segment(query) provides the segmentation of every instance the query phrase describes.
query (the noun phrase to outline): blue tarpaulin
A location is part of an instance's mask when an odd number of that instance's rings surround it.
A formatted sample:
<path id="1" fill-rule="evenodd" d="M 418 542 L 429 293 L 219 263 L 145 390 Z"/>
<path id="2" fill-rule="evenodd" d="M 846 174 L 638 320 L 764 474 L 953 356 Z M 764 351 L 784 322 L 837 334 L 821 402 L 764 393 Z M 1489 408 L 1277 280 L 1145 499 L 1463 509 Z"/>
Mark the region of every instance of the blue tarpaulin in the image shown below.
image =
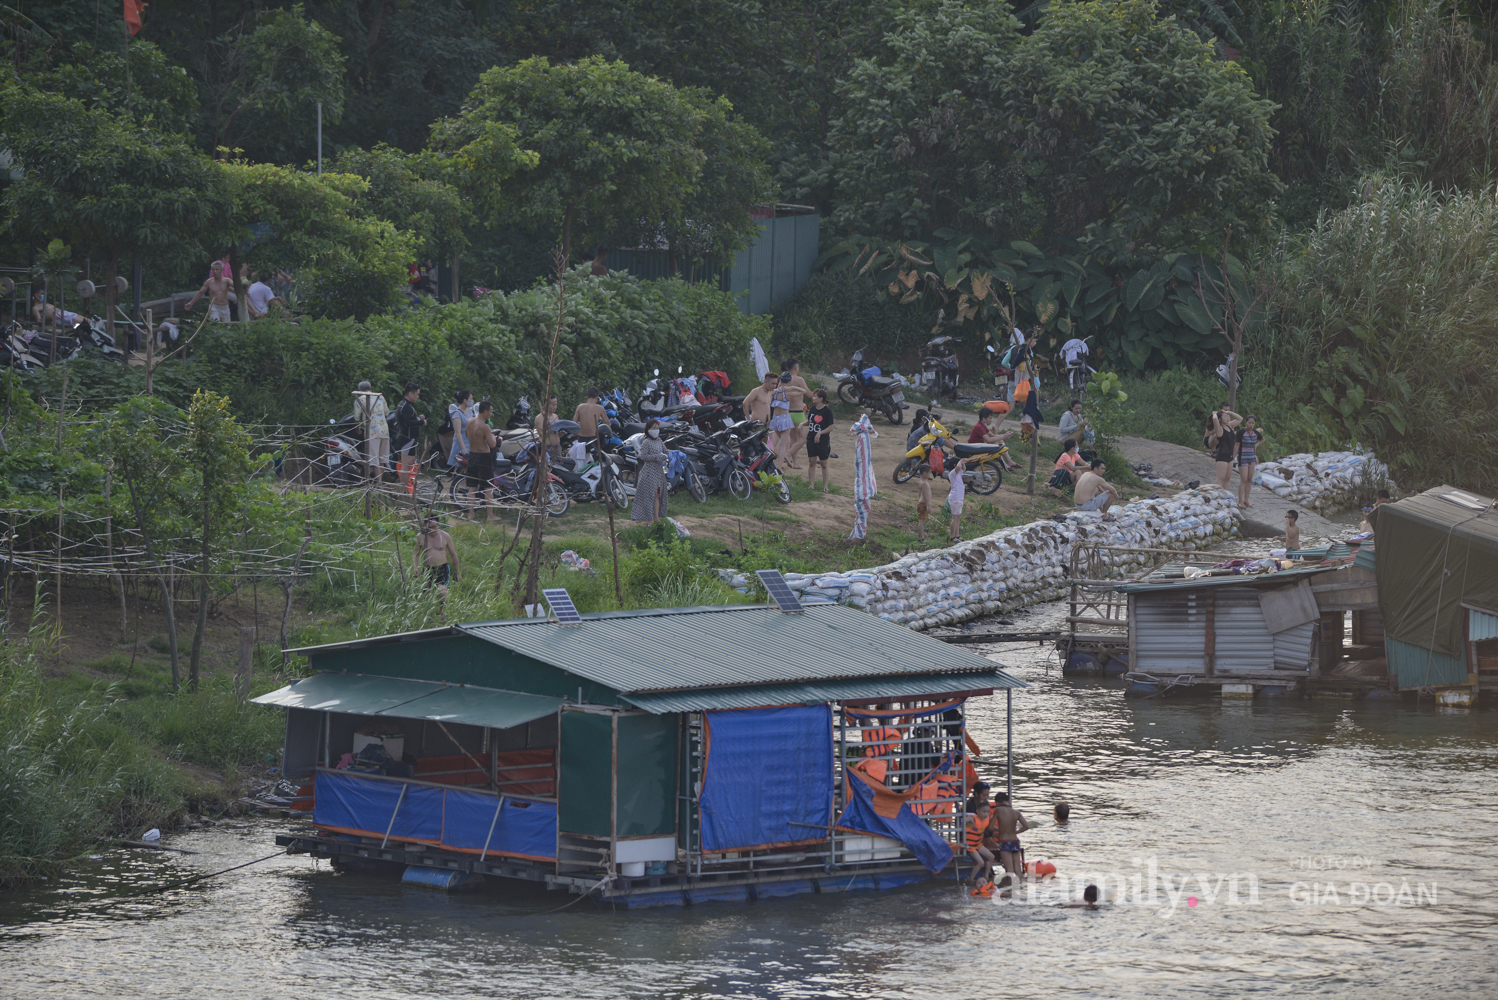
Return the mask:
<path id="1" fill-rule="evenodd" d="M 913 814 L 908 804 L 902 803 L 893 819 L 887 818 L 874 811 L 874 790 L 862 780 L 854 777 L 847 781 L 851 799 L 837 822 L 838 828 L 892 838 L 904 844 L 924 866 L 933 872 L 940 871 L 953 859 L 952 847 L 924 821 Z"/>
<path id="2" fill-rule="evenodd" d="M 388 826 L 391 841 L 419 841 L 460 851 L 483 852 L 488 839 L 488 854 L 543 860 L 555 860 L 557 813 L 556 803 L 507 798 L 496 822 L 495 813 L 501 799 L 495 794 L 378 779 L 355 772 L 342 773 L 319 770 L 315 780 L 314 825 L 348 833 L 383 838 Z M 401 787 L 407 788 L 402 801 Z"/>
<path id="3" fill-rule="evenodd" d="M 373 780 L 354 773 L 342 774 L 319 770 L 315 779 L 314 824 L 344 831 L 383 838 L 388 828 L 392 840 L 438 843 L 442 835 L 442 789 L 419 785 L 410 785 L 401 801 L 402 781 Z"/>
<path id="4" fill-rule="evenodd" d="M 704 851 L 742 850 L 826 839 L 833 789 L 833 744 L 830 706 L 814 706 L 706 712 L 707 749 L 701 798 L 701 840 Z"/>
<path id="5" fill-rule="evenodd" d="M 495 813 L 498 802 L 496 796 L 456 790 L 447 790 L 442 846 L 458 850 L 483 852 L 488 837 L 488 854 L 516 856 L 538 860 L 555 860 L 557 808 L 554 803 L 533 802 L 506 798 L 496 822 Z"/>

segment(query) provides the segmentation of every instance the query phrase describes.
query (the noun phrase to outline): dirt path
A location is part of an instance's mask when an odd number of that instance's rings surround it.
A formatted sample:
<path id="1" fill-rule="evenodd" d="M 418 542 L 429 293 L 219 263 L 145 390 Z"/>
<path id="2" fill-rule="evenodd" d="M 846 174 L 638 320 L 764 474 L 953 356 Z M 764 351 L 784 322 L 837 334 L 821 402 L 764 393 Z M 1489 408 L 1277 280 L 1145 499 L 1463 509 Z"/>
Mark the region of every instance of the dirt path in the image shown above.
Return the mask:
<path id="1" fill-rule="evenodd" d="M 854 520 L 853 479 L 853 443 L 848 420 L 840 419 L 831 432 L 833 453 L 839 457 L 829 460 L 828 485 L 834 492 L 822 493 L 820 470 L 809 497 L 803 494 L 781 512 L 795 517 L 796 526 L 785 525 L 788 541 L 804 534 L 847 537 Z M 877 436 L 873 442 L 873 458 L 879 490 L 871 506 L 869 529 L 871 538 L 879 535 L 882 529 L 892 529 L 903 534 L 914 533 L 918 487 L 914 481 L 901 485 L 894 482 L 892 474 L 907 452 L 906 440 L 911 428 L 910 422 L 892 426 L 882 417 L 873 418 Z M 975 512 L 985 503 L 990 515 L 1043 517 L 1060 508 L 1059 501 L 1044 495 L 1029 496 L 1011 491 L 1007 486 L 1023 487 L 1023 477 L 1005 477 L 1005 487 L 985 498 L 968 492 L 968 510 Z M 694 504 L 673 499 L 670 512 L 689 530 L 730 541 L 737 529 L 736 518 L 717 515 L 705 518 L 694 515 Z M 932 478 L 933 518 L 937 518 L 951 486 L 946 479 Z M 783 473 L 805 486 L 809 464 L 803 447 L 794 459 L 801 469 L 783 468 Z M 975 517 L 971 524 L 965 516 L 963 535 L 974 538 L 994 529 Z M 928 536 L 935 544 L 947 536 L 947 525 L 928 521 Z M 965 440 L 972 421 L 946 421 L 946 425 L 961 440 Z"/>
<path id="2" fill-rule="evenodd" d="M 1243 510 L 1244 520 L 1240 530 L 1245 537 L 1270 537 L 1283 534 L 1285 513 L 1294 508 L 1299 514 L 1298 522 L 1304 539 L 1342 537 L 1348 533 L 1345 527 L 1287 501 L 1262 486 L 1254 486 L 1252 492 L 1251 508 Z M 1204 484 L 1213 482 L 1216 475 L 1215 462 L 1202 451 L 1178 445 L 1134 437 L 1125 437 L 1121 446 L 1124 454 L 1132 464 L 1150 463 L 1156 474 L 1185 484 L 1194 479 Z M 1237 482 L 1235 470 L 1233 484 L 1235 491 Z"/>

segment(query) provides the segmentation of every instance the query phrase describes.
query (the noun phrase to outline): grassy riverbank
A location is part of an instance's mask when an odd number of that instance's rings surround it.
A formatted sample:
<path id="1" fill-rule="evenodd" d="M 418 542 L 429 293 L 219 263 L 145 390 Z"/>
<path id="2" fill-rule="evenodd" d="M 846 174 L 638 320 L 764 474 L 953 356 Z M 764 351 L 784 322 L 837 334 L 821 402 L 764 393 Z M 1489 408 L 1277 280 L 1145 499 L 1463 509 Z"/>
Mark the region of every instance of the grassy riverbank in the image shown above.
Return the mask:
<path id="1" fill-rule="evenodd" d="M 0 727 L 6 741 L 0 771 L 0 883 L 43 875 L 113 840 L 136 837 L 149 828 L 178 829 L 190 814 L 221 815 L 258 780 L 273 779 L 282 737 L 283 713 L 248 704 L 236 688 L 239 630 L 257 629 L 250 696 L 275 689 L 306 668 L 296 657 L 284 669 L 278 650 L 283 597 L 269 580 L 217 597 L 207 628 L 200 690 L 172 690 L 165 613 L 155 586 L 130 579 L 125 600 L 103 578 L 65 579 L 61 603 L 43 589 L 31 596 L 19 575 L 11 582 L 10 621 L 36 623 L 29 631 L 13 627 L 0 650 Z M 692 533 L 682 539 L 666 523 L 646 527 L 616 515 L 617 573 L 605 508 L 576 503 L 565 517 L 546 521 L 539 585 L 567 587 L 583 612 L 737 603 L 747 598 L 718 580 L 716 568 L 770 568 L 807 573 L 875 566 L 916 550 L 943 544 L 948 526 L 938 510 L 923 545 L 915 534 L 915 485 L 895 485 L 889 474 L 903 452 L 908 427 L 879 424 L 876 462 L 881 484 L 867 542 L 851 542 L 851 441 L 839 436 L 830 493 L 807 484 L 804 473 L 787 473 L 793 502 L 784 506 L 759 490 L 746 502 L 720 494 L 699 505 L 680 493 L 671 499 L 671 514 Z M 287 639 L 297 646 L 517 615 L 528 532 L 516 543 L 514 519 L 479 523 L 448 517 L 463 567 L 444 604 L 413 571 L 409 517 L 389 514 L 388 540 L 298 584 Z M 973 538 L 1070 508 L 1069 501 L 1041 490 L 1026 496 L 1021 478 L 990 497 L 969 496 L 961 534 Z M 185 664 L 195 602 L 184 592 L 177 607 L 178 638 Z M 1059 446 L 1042 436 L 1037 469 L 1043 483 Z M 969 418 L 949 407 L 948 425 L 965 440 Z M 561 560 L 566 551 L 590 561 L 589 570 L 573 570 Z M 844 434 L 856 411 L 838 406 Z M 947 483 L 934 482 L 935 504 L 940 508 Z"/>

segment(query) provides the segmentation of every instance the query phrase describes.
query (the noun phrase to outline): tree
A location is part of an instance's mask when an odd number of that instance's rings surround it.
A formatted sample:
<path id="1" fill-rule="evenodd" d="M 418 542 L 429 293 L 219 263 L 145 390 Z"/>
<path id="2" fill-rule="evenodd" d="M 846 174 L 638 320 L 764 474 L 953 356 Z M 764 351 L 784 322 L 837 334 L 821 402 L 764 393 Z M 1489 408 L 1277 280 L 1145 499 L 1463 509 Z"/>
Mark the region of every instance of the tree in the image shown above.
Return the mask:
<path id="1" fill-rule="evenodd" d="M 626 64 L 590 57 L 571 64 L 554 65 L 544 57 L 534 57 L 511 67 L 495 67 L 483 75 L 463 114 L 434 126 L 433 147 L 476 168 L 469 186 L 494 223 L 553 229 L 570 260 L 575 228 L 595 239 L 613 230 L 638 227 L 642 220 L 669 226 L 681 224 L 687 196 L 697 185 L 706 156 L 696 143 L 703 126 L 704 112 L 669 84 L 631 71 Z M 535 164 L 517 175 L 502 193 L 492 187 L 493 174 L 513 170 L 518 158 L 507 149 L 509 143 L 535 153 Z M 496 151 L 482 156 L 485 145 Z"/>
<path id="2" fill-rule="evenodd" d="M 1197 235 L 1230 225 L 1248 233 L 1263 232 L 1280 185 L 1268 168 L 1271 104 L 1256 97 L 1247 74 L 1173 19 L 1160 19 L 1154 0 L 1053 4 L 1032 35 L 1021 35 L 1003 0 L 974 4 L 944 2 L 927 12 L 903 12 L 876 54 L 851 73 L 844 94 L 848 109 L 833 131 L 833 144 L 840 152 L 837 220 L 847 227 L 893 237 L 919 236 L 943 228 L 1030 240 L 1052 249 L 1069 240 L 1119 243 L 1132 251 L 1195 244 Z"/>
<path id="3" fill-rule="evenodd" d="M 702 112 L 702 128 L 696 141 L 705 155 L 699 181 L 686 197 L 681 222 L 666 227 L 667 244 L 671 252 L 673 271 L 680 257 L 698 259 L 714 256 L 728 261 L 760 235 L 759 224 L 750 217 L 750 208 L 774 199 L 774 189 L 766 160 L 771 144 L 751 125 L 734 115 L 730 101 L 699 89 L 683 92 Z"/>
<path id="4" fill-rule="evenodd" d="M 407 154 L 391 146 L 381 144 L 369 150 L 353 148 L 342 151 L 332 161 L 333 171 L 364 177 L 369 189 L 359 200 L 371 213 L 412 234 L 418 257 L 446 260 L 464 249 L 468 243 L 464 229 L 473 219 L 472 212 L 460 192 L 442 179 L 443 165 L 431 154 Z"/>
<path id="5" fill-rule="evenodd" d="M 114 316 L 116 276 L 121 255 L 191 246 L 225 206 L 215 180 L 214 163 L 192 148 L 186 139 L 144 127 L 78 100 L 21 86 L 0 91 L 0 103 L 5 109 L 3 128 L 9 153 L 25 175 L 8 186 L 2 199 L 13 231 L 20 237 L 47 240 L 59 236 L 80 250 L 106 259 L 105 314 Z"/>
<path id="6" fill-rule="evenodd" d="M 198 389 L 189 407 L 184 459 L 195 481 L 191 493 L 200 544 L 198 606 L 189 667 L 189 687 L 194 691 L 198 688 L 203 637 L 205 632 L 215 544 L 228 530 L 235 514 L 242 512 L 250 469 L 249 436 L 230 413 L 230 400 L 226 397 Z"/>
<path id="7" fill-rule="evenodd" d="M 274 165 L 231 161 L 218 164 L 230 209 L 217 235 L 217 245 L 229 250 L 238 290 L 239 246 L 252 243 L 244 262 L 265 272 L 281 269 L 293 272 L 303 305 L 319 313 L 360 318 L 389 307 L 396 301 L 409 261 L 414 259 L 414 238 L 361 208 L 360 202 L 368 195 L 369 183 L 356 175 L 327 173 L 321 176 Z"/>
<path id="8" fill-rule="evenodd" d="M 249 149 L 267 159 L 287 160 L 293 151 L 308 149 L 320 101 L 325 122 L 335 123 L 341 118 L 344 98 L 344 61 L 337 36 L 307 18 L 302 5 L 259 13 L 251 30 L 245 21 L 233 32 L 205 41 L 196 48 L 196 68 L 204 103 L 206 137 L 212 149 Z"/>
<path id="9" fill-rule="evenodd" d="M 117 405 L 104 422 L 100 440 L 114 464 L 115 474 L 125 482 L 130 514 L 144 546 L 148 567 L 159 586 L 166 618 L 172 684 L 175 691 L 180 685 L 181 676 L 173 590 L 167 579 L 169 541 L 190 532 L 189 520 L 183 515 L 185 499 L 190 495 L 182 453 L 175 440 L 180 424 L 180 413 L 158 397 L 137 396 Z"/>
<path id="10" fill-rule="evenodd" d="M 172 63 L 154 44 L 142 41 L 130 42 L 125 55 L 97 50 L 87 42 L 78 42 L 71 48 L 71 61 L 60 63 L 50 70 L 29 76 L 27 81 L 38 90 L 80 100 L 88 107 L 128 116 L 140 125 L 175 134 L 190 133 L 196 124 L 200 109 L 196 87 L 185 69 Z"/>

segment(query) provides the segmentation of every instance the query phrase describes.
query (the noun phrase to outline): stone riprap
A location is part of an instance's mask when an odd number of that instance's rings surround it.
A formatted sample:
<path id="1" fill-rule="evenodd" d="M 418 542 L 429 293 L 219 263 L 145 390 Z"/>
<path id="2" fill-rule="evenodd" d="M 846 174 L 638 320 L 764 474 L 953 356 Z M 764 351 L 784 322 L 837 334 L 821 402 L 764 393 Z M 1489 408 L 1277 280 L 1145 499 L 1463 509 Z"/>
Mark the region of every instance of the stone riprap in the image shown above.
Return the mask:
<path id="1" fill-rule="evenodd" d="M 1345 509 L 1355 503 L 1358 489 L 1365 478 L 1388 480 L 1389 488 L 1393 487 L 1387 467 L 1371 456 L 1352 452 L 1324 452 L 1315 454 L 1301 453 L 1258 464 L 1255 471 L 1255 482 L 1282 498 L 1320 513 L 1330 513 Z"/>
<path id="2" fill-rule="evenodd" d="M 1066 596 L 1066 571 L 1074 545 L 1087 543 L 1190 551 L 1206 548 L 1236 534 L 1240 516 L 1236 503 L 1228 493 L 1209 488 L 1115 507 L 1111 522 L 1094 513 L 1071 512 L 1062 517 L 1009 528 L 946 548 L 913 553 L 887 565 L 867 569 L 817 575 L 785 574 L 788 585 L 806 602 L 841 601 L 918 630 L 951 624 Z M 1106 554 L 1110 577 L 1122 577 L 1127 569 L 1145 564 L 1144 555 Z M 722 570 L 723 579 L 742 590 L 749 587 L 748 575 Z"/>

